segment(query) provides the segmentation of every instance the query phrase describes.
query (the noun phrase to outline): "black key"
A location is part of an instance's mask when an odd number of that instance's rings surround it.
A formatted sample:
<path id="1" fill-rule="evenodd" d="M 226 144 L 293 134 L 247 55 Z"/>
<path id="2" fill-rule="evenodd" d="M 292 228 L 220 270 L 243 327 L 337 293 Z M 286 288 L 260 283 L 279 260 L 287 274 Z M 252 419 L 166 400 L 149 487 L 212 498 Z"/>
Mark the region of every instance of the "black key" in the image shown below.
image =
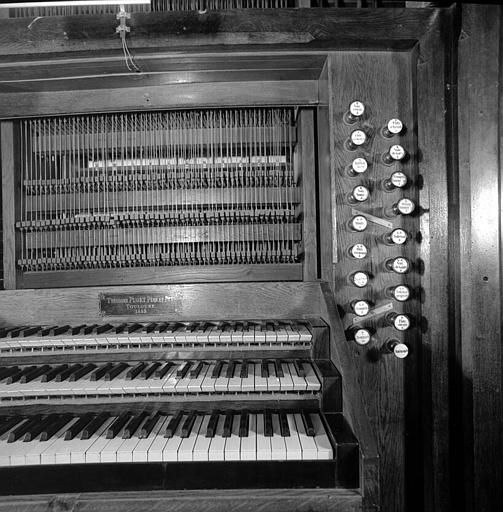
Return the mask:
<path id="1" fill-rule="evenodd" d="M 5 380 L 6 384 L 12 384 L 12 383 L 20 381 L 23 376 L 24 378 L 24 375 L 28 374 L 33 370 L 37 368 L 34 364 L 31 366 L 22 368 L 17 372 L 13 374 L 12 374 Z"/>
<path id="2" fill-rule="evenodd" d="M 44 365 L 42 366 L 36 367 L 31 371 L 24 374 L 21 378 L 19 382 L 22 383 L 27 383 L 32 381 L 41 375 L 47 372 L 51 369 L 50 365 Z"/>
<path id="3" fill-rule="evenodd" d="M 74 327 L 71 328 L 71 332 L 72 336 L 79 335 L 86 327 L 86 325 L 82 324 L 82 325 Z"/>
<path id="4" fill-rule="evenodd" d="M 294 361 L 294 366 L 299 377 L 304 377 L 306 376 L 306 372 L 302 362 L 297 360 Z"/>
<path id="5" fill-rule="evenodd" d="M 82 364 L 74 364 L 65 370 L 56 375 L 55 380 L 57 382 L 61 382 L 65 380 L 69 377 L 75 372 L 82 368 Z"/>
<path id="6" fill-rule="evenodd" d="M 24 418 L 20 416 L 18 416 L 14 417 L 6 418 L 4 422 L 0 425 L 0 436 L 1 436 L 10 430 L 23 420 Z"/>
<path id="7" fill-rule="evenodd" d="M 35 326 L 37 327 L 31 327 L 24 329 L 20 332 L 20 337 L 28 337 L 33 335 L 37 333 L 41 328 L 40 326 Z"/>
<path id="8" fill-rule="evenodd" d="M 110 324 L 104 324 L 106 325 L 96 326 L 95 330 L 95 334 L 98 335 L 103 334 L 110 331 L 114 328 L 114 326 Z"/>
<path id="9" fill-rule="evenodd" d="M 156 325 L 153 331 L 155 335 L 156 334 L 160 334 L 166 331 L 168 324 L 166 323 L 159 323 L 161 324 L 156 324 Z"/>
<path id="10" fill-rule="evenodd" d="M 34 426 L 36 426 L 42 419 L 42 415 L 39 414 L 31 417 L 20 425 L 10 432 L 8 436 L 7 441 L 9 443 L 16 441 L 20 438 Z"/>
<path id="11" fill-rule="evenodd" d="M 84 335 L 88 335 L 93 334 L 95 330 L 98 326 L 97 324 L 93 324 L 88 326 L 86 324 L 83 329 L 83 333 Z"/>
<path id="12" fill-rule="evenodd" d="M 86 413 L 65 432 L 64 437 L 65 440 L 71 440 L 75 438 L 88 424 L 93 418 L 93 413 Z"/>
<path id="13" fill-rule="evenodd" d="M 122 436 L 124 439 L 128 439 L 132 437 L 135 433 L 141 424 L 148 415 L 146 412 L 141 412 L 143 413 L 138 414 L 132 418 L 125 428 Z"/>
<path id="14" fill-rule="evenodd" d="M 212 372 L 212 378 L 217 379 L 220 375 L 223 366 L 223 362 L 222 361 L 218 361 L 215 366 Z"/>
<path id="15" fill-rule="evenodd" d="M 141 329 L 142 325 L 138 323 L 134 323 L 136 324 L 130 324 L 125 327 L 124 332 L 128 334 L 134 333 L 140 329 Z"/>
<path id="16" fill-rule="evenodd" d="M 232 413 L 228 412 L 225 417 L 225 418 L 222 437 L 230 437 L 232 432 L 233 417 Z"/>
<path id="17" fill-rule="evenodd" d="M 275 368 L 276 374 L 278 378 L 282 378 L 284 377 L 284 373 L 282 365 L 282 361 L 274 361 Z"/>
<path id="18" fill-rule="evenodd" d="M 163 378 L 173 365 L 173 363 L 169 362 L 167 363 L 165 363 L 162 367 L 155 370 L 154 375 L 155 378 Z"/>
<path id="19" fill-rule="evenodd" d="M 247 411 L 241 413 L 239 428 L 239 437 L 248 437 L 249 433 L 249 415 Z"/>
<path id="20" fill-rule="evenodd" d="M 247 378 L 248 376 L 248 361 L 243 361 L 241 366 L 240 377 L 243 378 Z"/>
<path id="21" fill-rule="evenodd" d="M 58 328 L 58 326 L 52 326 L 50 327 L 46 327 L 42 328 L 40 335 L 44 337 L 47 336 L 53 336 L 54 334 L 54 330 Z"/>
<path id="22" fill-rule="evenodd" d="M 106 434 L 106 438 L 109 439 L 115 438 L 130 419 L 132 415 L 130 412 L 125 412 L 115 419 L 115 421 L 108 428 Z"/>
<path id="23" fill-rule="evenodd" d="M 236 364 L 236 362 L 234 361 L 229 361 L 227 368 L 226 377 L 227 378 L 231 379 L 234 375 Z"/>
<path id="24" fill-rule="evenodd" d="M 265 411 L 264 418 L 264 436 L 268 437 L 272 437 L 273 436 L 273 432 L 272 415 L 270 411 Z"/>
<path id="25" fill-rule="evenodd" d="M 69 325 L 65 325 L 63 326 L 54 328 L 53 333 L 53 335 L 58 336 L 63 334 L 70 330 L 70 326 Z"/>
<path id="26" fill-rule="evenodd" d="M 49 415 L 40 422 L 29 429 L 25 434 L 23 440 L 24 442 L 28 442 L 34 439 L 44 430 L 51 424 L 56 420 L 57 416 L 56 414 Z"/>
<path id="27" fill-rule="evenodd" d="M 141 372 L 147 365 L 146 363 L 140 362 L 132 368 L 126 373 L 126 380 L 131 380 L 141 373 Z"/>
<path id="28" fill-rule="evenodd" d="M 110 417 L 109 413 L 103 412 L 94 417 L 83 429 L 81 439 L 85 440 L 90 438 Z"/>
<path id="29" fill-rule="evenodd" d="M 176 376 L 179 378 L 184 378 L 187 373 L 190 369 L 192 365 L 192 363 L 188 361 L 189 362 L 185 362 L 182 366 L 180 366 L 176 372 Z"/>
<path id="30" fill-rule="evenodd" d="M 72 419 L 72 415 L 68 414 L 63 414 L 65 415 L 58 416 L 56 420 L 51 424 L 46 426 L 42 432 L 40 437 L 40 441 L 46 441 L 50 439 L 66 425 Z"/>
<path id="31" fill-rule="evenodd" d="M 12 375 L 16 374 L 21 369 L 17 366 L 12 366 L 8 367 L 5 367 L 1 369 L 0 374 L 0 380 L 7 378 Z"/>
<path id="32" fill-rule="evenodd" d="M 164 437 L 169 438 L 173 437 L 173 436 L 176 431 L 181 420 L 183 415 L 183 411 L 179 411 L 176 415 L 172 417 L 168 424 L 165 432 Z"/>
<path id="33" fill-rule="evenodd" d="M 208 423 L 207 429 L 205 437 L 212 438 L 215 436 L 216 429 L 218 424 L 219 416 L 220 416 L 218 412 L 213 412 Z"/>
<path id="34" fill-rule="evenodd" d="M 150 323 L 152 324 L 147 324 L 142 326 L 141 333 L 147 334 L 155 330 L 156 324 L 154 323 Z"/>
<path id="35" fill-rule="evenodd" d="M 288 437 L 290 436 L 290 432 L 287 418 L 286 414 L 282 413 L 278 413 L 281 436 L 284 437 Z"/>
<path id="36" fill-rule="evenodd" d="M 19 337 L 19 335 L 28 327 L 15 327 L 17 328 L 12 328 L 7 331 L 6 336 L 8 338 L 12 338 Z"/>
<path id="37" fill-rule="evenodd" d="M 155 371 L 161 367 L 161 363 L 160 362 L 156 362 L 154 363 L 153 363 L 149 366 L 143 369 L 140 374 L 140 378 L 147 379 L 151 377 L 154 373 Z"/>
<path id="38" fill-rule="evenodd" d="M 157 413 L 149 418 L 144 424 L 140 430 L 139 435 L 140 438 L 144 438 L 148 437 L 157 423 L 160 419 L 161 415 L 158 411 Z"/>
<path id="39" fill-rule="evenodd" d="M 309 413 L 301 412 L 301 415 L 302 419 L 307 435 L 310 436 L 314 437 L 315 435 L 315 430 Z"/>
<path id="40" fill-rule="evenodd" d="M 261 364 L 261 377 L 264 378 L 268 378 L 269 376 L 268 364 L 267 361 L 262 361 Z"/>
<path id="41" fill-rule="evenodd" d="M 70 375 L 69 380 L 70 382 L 74 382 L 85 376 L 89 373 L 97 368 L 95 364 L 89 363 L 78 369 Z"/>
<path id="42" fill-rule="evenodd" d="M 116 334 L 120 334 L 124 333 L 125 328 L 126 330 L 127 324 L 120 324 L 114 328 L 114 333 Z"/>
<path id="43" fill-rule="evenodd" d="M 113 363 L 108 363 L 98 368 L 91 374 L 90 379 L 91 381 L 95 381 L 99 380 L 105 376 L 114 366 Z"/>
<path id="44" fill-rule="evenodd" d="M 185 438 L 189 437 L 195 421 L 197 417 L 197 412 L 193 411 L 187 416 L 187 417 L 185 421 L 182 426 L 181 433 L 181 438 Z"/>
<path id="45" fill-rule="evenodd" d="M 55 378 L 58 374 L 62 372 L 68 368 L 68 364 L 63 364 L 55 367 L 50 370 L 42 376 L 41 381 L 42 382 L 49 382 Z"/>
<path id="46" fill-rule="evenodd" d="M 123 372 L 123 371 L 130 366 L 126 363 L 119 363 L 113 368 L 108 371 L 105 375 L 105 381 L 109 381 L 113 379 Z"/>
<path id="47" fill-rule="evenodd" d="M 204 362 L 200 361 L 190 370 L 190 377 L 195 378 L 197 378 L 204 366 Z"/>

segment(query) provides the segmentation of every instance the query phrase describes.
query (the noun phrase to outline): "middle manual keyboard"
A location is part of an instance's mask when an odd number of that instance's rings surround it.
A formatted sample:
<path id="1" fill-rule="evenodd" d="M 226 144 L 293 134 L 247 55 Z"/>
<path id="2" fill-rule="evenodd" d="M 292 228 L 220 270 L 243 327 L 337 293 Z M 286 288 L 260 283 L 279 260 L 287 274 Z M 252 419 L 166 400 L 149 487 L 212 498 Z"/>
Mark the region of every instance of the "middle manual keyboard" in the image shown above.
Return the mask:
<path id="1" fill-rule="evenodd" d="M 203 360 L 89 363 L 76 363 L 4 366 L 0 367 L 0 401 L 33 400 L 43 400 L 59 398 L 128 397 L 158 397 L 168 395 L 173 396 L 191 394 L 246 394 L 256 395 L 276 393 L 296 395 L 301 395 L 318 393 L 321 388 L 321 379 L 315 362 L 299 360 Z"/>

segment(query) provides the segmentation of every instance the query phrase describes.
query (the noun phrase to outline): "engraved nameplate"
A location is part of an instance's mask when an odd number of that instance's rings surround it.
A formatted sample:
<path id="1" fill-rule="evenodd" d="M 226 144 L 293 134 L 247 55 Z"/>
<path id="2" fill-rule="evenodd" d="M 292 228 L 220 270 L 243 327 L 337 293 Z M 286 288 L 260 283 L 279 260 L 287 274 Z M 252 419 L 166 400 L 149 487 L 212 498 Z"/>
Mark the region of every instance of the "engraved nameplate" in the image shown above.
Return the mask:
<path id="1" fill-rule="evenodd" d="M 181 310 L 181 301 L 180 297 L 169 295 L 162 293 L 116 293 L 104 293 L 99 295 L 100 305 L 100 314 L 104 316 L 158 315 L 163 315 L 176 313 Z"/>

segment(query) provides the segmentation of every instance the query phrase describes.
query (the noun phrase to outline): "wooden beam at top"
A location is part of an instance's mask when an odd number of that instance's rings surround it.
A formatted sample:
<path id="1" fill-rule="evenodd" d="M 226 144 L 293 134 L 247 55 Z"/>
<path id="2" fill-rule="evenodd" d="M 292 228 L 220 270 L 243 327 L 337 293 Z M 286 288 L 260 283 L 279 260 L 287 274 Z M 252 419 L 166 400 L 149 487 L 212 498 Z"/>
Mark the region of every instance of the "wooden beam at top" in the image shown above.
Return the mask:
<path id="1" fill-rule="evenodd" d="M 256 51 L 261 48 L 269 50 L 273 46 L 277 49 L 294 47 L 303 50 L 312 50 L 318 48 L 406 48 L 412 46 L 434 23 L 440 12 L 434 9 L 303 9 L 251 10 L 210 11 L 200 13 L 196 11 L 174 12 L 134 13 L 128 23 L 131 29 L 128 39 L 131 50 L 154 49 L 168 51 L 206 52 L 230 48 L 234 51 Z M 81 56 L 89 56 L 89 52 L 114 53 L 122 52 L 115 29 L 118 23 L 114 15 L 80 16 L 4 19 L 0 20 L 0 62 L 14 62 L 36 60 L 37 55 L 51 53 L 53 59 L 75 52 L 87 52 Z"/>

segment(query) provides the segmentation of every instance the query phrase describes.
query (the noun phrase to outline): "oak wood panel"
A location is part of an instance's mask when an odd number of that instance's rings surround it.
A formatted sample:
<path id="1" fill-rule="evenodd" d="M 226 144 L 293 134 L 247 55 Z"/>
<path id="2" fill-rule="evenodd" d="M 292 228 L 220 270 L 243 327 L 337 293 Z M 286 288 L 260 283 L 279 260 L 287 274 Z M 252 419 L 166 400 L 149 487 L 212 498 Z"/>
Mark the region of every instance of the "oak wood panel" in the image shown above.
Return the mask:
<path id="1" fill-rule="evenodd" d="M 490 511 L 503 509 L 503 464 L 501 454 L 503 450 L 503 404 L 502 297 L 502 237 L 501 214 L 503 192 L 502 185 L 502 164 L 503 138 L 501 129 L 503 97 L 502 73 L 503 13 L 501 6 L 467 6 L 462 9 L 462 30 L 459 42 L 459 107 L 458 114 L 460 139 L 459 148 L 459 196 L 460 214 L 459 233 L 461 252 L 461 341 L 460 345 L 462 378 L 458 392 L 462 397 L 464 433 L 456 436 L 456 451 L 462 451 L 457 463 L 462 465 L 456 476 L 465 483 L 460 502 L 466 502 L 466 511 Z"/>
<path id="2" fill-rule="evenodd" d="M 364 396 L 358 376 L 358 369 L 354 362 L 350 344 L 345 338 L 340 318 L 337 312 L 337 307 L 332 289 L 328 283 L 324 282 L 320 284 L 323 297 L 320 306 L 321 313 L 331 329 L 330 351 L 331 359 L 342 375 L 342 390 L 343 410 L 359 443 L 360 449 L 360 486 L 363 497 L 363 511 L 369 511 L 379 510 L 381 499 L 379 483 L 379 458 L 376 432 L 371 423 L 365 408 Z"/>
<path id="3" fill-rule="evenodd" d="M 152 491 L 148 493 L 131 492 L 115 493 L 90 493 L 38 496 L 3 497 L 0 501 L 0 510 L 11 512 L 61 512 L 71 510 L 78 510 L 83 512 L 157 512 L 169 510 L 171 512 L 238 512 L 252 509 L 267 512 L 313 512 L 330 512 L 335 509 L 341 512 L 361 512 L 361 496 L 355 491 L 335 489 L 300 490 L 286 489 L 284 490 L 262 490 L 258 493 L 250 490 L 174 491 Z"/>
<path id="4" fill-rule="evenodd" d="M 449 396 L 450 374 L 449 359 L 454 326 L 449 321 L 451 313 L 449 295 L 451 288 L 450 277 L 455 260 L 455 246 L 451 246 L 448 236 L 450 187 L 448 177 L 452 170 L 448 160 L 449 141 L 447 127 L 452 112 L 448 103 L 450 91 L 453 86 L 449 63 L 451 46 L 453 15 L 455 11 L 451 9 L 439 13 L 438 23 L 429 30 L 419 42 L 416 71 L 417 137 L 419 152 L 418 162 L 420 181 L 420 228 L 421 234 L 420 257 L 423 273 L 421 281 L 423 331 L 417 357 L 421 359 L 422 383 L 420 398 L 422 407 L 423 465 L 424 490 L 423 495 L 425 509 L 439 512 L 448 509 L 452 493 L 459 493 L 459 488 L 450 489 L 450 472 L 449 423 L 450 419 Z"/>
<path id="5" fill-rule="evenodd" d="M 336 298 L 341 312 L 344 327 L 348 332 L 356 318 L 349 307 L 352 300 L 367 300 L 376 308 L 390 307 L 387 311 L 409 314 L 416 322 L 416 327 L 402 333 L 384 323 L 384 312 L 357 325 L 370 328 L 376 333 L 369 347 L 361 348 L 354 343 L 354 362 L 358 367 L 368 413 L 378 434 L 380 461 L 381 500 L 383 510 L 403 510 L 406 506 L 406 480 L 404 468 L 418 434 L 412 427 L 407 430 L 412 444 L 405 443 L 406 411 L 417 420 L 419 406 L 413 393 L 409 402 L 405 402 L 405 391 L 409 386 L 417 395 L 417 353 L 412 355 L 404 369 L 404 362 L 386 354 L 384 343 L 390 339 L 397 339 L 408 344 L 413 352 L 418 344 L 418 321 L 420 317 L 419 280 L 416 239 L 419 229 L 417 213 L 411 216 L 386 217 L 384 211 L 404 196 L 417 202 L 417 151 L 414 136 L 415 123 L 412 90 L 414 85 L 411 70 L 413 63 L 410 53 L 358 52 L 335 53 L 331 58 L 332 98 L 331 129 L 333 133 L 334 218 L 337 229 L 337 262 L 334 266 Z M 371 215 L 390 223 L 389 228 L 369 221 L 367 229 L 363 233 L 350 231 L 347 224 L 357 212 Z M 383 264 L 389 257 L 407 257 L 415 265 L 410 272 L 404 275 L 387 272 Z M 407 284 L 416 295 L 404 304 L 385 296 L 386 287 Z M 410 156 L 406 161 L 386 165 L 381 158 L 392 144 L 401 144 Z M 387 193 L 381 183 L 395 171 L 402 171 L 410 181 L 404 190 L 396 189 Z M 365 113 L 361 121 L 348 125 L 342 118 L 353 100 L 361 100 L 365 106 Z M 409 240 L 403 246 L 388 246 L 381 238 L 395 228 L 403 228 L 409 235 Z M 404 123 L 405 133 L 386 139 L 380 132 L 390 118 L 398 118 Z M 347 150 L 347 140 L 355 129 L 364 129 L 369 141 L 355 151 Z M 348 276 L 357 270 L 367 271 L 371 277 L 369 285 L 361 290 L 349 283 Z M 348 199 L 356 185 L 365 185 L 370 191 L 370 198 L 363 203 L 351 204 Z M 348 168 L 355 157 L 364 157 L 370 166 L 364 174 L 353 177 L 348 174 Z M 366 258 L 360 260 L 349 257 L 349 248 L 355 243 L 364 243 L 369 252 Z"/>
<path id="6" fill-rule="evenodd" d="M 0 125 L 0 142 L 2 185 L 2 212 L 3 234 L 3 257 L 4 289 L 15 289 L 17 277 L 16 264 L 16 248 L 18 247 L 19 237 L 15 231 L 15 219 L 17 218 L 20 206 L 15 202 L 20 186 L 19 160 L 20 156 L 18 131 L 16 126 L 11 122 L 2 122 Z"/>
<path id="7" fill-rule="evenodd" d="M 163 315 L 163 319 L 177 321 L 189 320 L 264 319 L 286 318 L 297 319 L 320 316 L 320 283 L 292 283 L 284 282 L 256 283 L 245 284 L 233 283 L 152 286 L 144 285 L 134 286 L 134 293 L 162 293 L 169 297 L 170 311 Z M 108 292 L 129 294 L 133 291 L 130 286 L 117 286 L 112 289 L 108 287 L 98 287 L 63 289 L 27 290 L 6 291 L 0 294 L 0 324 L 12 326 L 52 324 L 56 325 L 92 323 L 104 321 L 99 312 L 99 294 Z M 128 317 L 106 317 L 106 321 L 138 321 L 138 316 L 132 315 Z M 141 321 L 155 320 L 158 316 L 141 315 Z"/>
<path id="8" fill-rule="evenodd" d="M 434 21 L 438 13 L 433 9 L 392 10 L 393 23 L 390 24 L 390 11 L 349 9 L 307 9 L 261 10 L 245 10 L 211 11 L 201 13 L 196 11 L 176 12 L 137 13 L 132 15 L 128 24 L 133 30 L 128 36 L 129 47 L 133 52 L 140 48 L 169 48 L 173 50 L 208 47 L 236 43 L 246 52 L 269 45 L 279 47 L 286 45 L 310 48 L 334 40 L 346 47 L 358 45 L 374 48 L 378 45 L 392 47 L 410 45 L 421 36 Z M 42 18 L 31 24 L 24 19 L 14 19 L 2 20 L 2 30 L 0 34 L 0 55 L 7 56 L 51 53 L 55 54 L 82 50 L 119 51 L 118 38 L 115 33 L 116 19 L 112 14 L 93 17 L 85 16 Z M 365 26 L 373 30 L 361 30 Z"/>
<path id="9" fill-rule="evenodd" d="M 318 103 L 317 81 L 303 80 L 287 81 L 225 82 L 185 84 L 183 88 L 178 85 L 148 86 L 141 86 L 124 89 L 120 88 L 39 92 L 33 93 L 0 93 L 0 117 L 10 118 L 75 113 L 104 112 L 115 112 L 134 109 L 147 110 L 194 107 L 203 105 L 208 108 L 213 107 L 260 105 L 310 105 Z"/>
<path id="10" fill-rule="evenodd" d="M 112 285 L 121 285 L 126 282 L 136 285 L 140 284 L 189 283 L 225 282 L 272 281 L 302 281 L 302 263 L 294 263 L 292 264 L 262 264 L 240 265 L 189 266 L 143 267 L 100 269 L 51 271 L 37 272 L 26 272 L 19 276 L 17 283 L 17 288 L 40 288 L 98 286 L 105 283 Z"/>
<path id="11" fill-rule="evenodd" d="M 315 164 L 315 136 L 314 115 L 312 110 L 303 110 L 299 110 L 298 122 L 298 134 L 297 138 L 298 142 L 296 155 L 298 161 L 296 163 L 299 167 L 303 199 L 302 203 L 303 217 L 303 276 L 304 280 L 309 281 L 315 280 L 318 276 L 317 269 L 317 253 L 318 255 L 316 220 L 316 180 L 315 175 L 316 171 Z"/>

